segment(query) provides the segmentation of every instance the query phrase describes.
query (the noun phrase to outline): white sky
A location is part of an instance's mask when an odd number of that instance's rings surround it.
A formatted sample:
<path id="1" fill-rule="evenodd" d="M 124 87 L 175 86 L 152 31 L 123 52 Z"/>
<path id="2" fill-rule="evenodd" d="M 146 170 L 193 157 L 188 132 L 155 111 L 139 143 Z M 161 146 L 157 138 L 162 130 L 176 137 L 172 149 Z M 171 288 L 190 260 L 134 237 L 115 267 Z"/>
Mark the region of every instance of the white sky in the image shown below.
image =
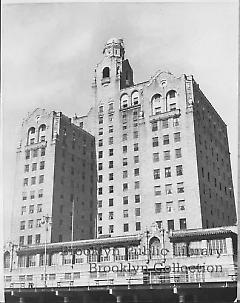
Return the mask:
<path id="1" fill-rule="evenodd" d="M 147 80 L 159 69 L 171 71 L 177 75 L 186 74 L 193 74 L 200 87 L 228 126 L 228 131 L 236 196 L 237 176 L 237 129 L 238 31 L 238 2 L 221 1 L 208 3 L 110 3 L 12 4 L 4 5 L 2 10 L 3 24 L 2 32 L 3 100 L 3 186 L 5 229 L 7 238 L 12 203 L 17 135 L 23 118 L 37 107 L 41 107 L 51 110 L 61 110 L 65 115 L 85 114 L 91 105 L 91 84 L 95 65 L 101 60 L 104 44 L 110 37 L 120 37 L 124 39 L 127 57 L 133 69 L 135 83 Z"/>

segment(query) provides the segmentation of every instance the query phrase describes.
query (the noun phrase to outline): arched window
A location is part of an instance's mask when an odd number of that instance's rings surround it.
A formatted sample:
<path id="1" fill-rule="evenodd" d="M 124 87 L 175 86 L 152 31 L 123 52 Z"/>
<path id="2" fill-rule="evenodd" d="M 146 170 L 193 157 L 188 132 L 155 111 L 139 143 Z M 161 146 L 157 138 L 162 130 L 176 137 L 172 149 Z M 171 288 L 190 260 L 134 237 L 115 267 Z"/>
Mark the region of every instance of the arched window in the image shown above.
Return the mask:
<path id="1" fill-rule="evenodd" d="M 4 253 L 4 268 L 10 268 L 10 254 L 8 251 Z"/>
<path id="2" fill-rule="evenodd" d="M 30 144 L 34 144 L 35 142 L 35 129 L 36 128 L 32 127 L 28 130 L 28 137 L 27 142 L 28 146 Z"/>
<path id="3" fill-rule="evenodd" d="M 103 70 L 102 76 L 104 77 L 102 78 L 106 78 L 110 77 L 110 71 L 109 67 L 105 67 Z"/>
<path id="4" fill-rule="evenodd" d="M 138 91 L 134 91 L 132 94 L 132 103 L 133 107 L 134 105 L 138 105 L 139 103 L 139 95 Z"/>
<path id="5" fill-rule="evenodd" d="M 40 126 L 38 132 L 38 141 L 42 142 L 46 140 L 46 136 L 45 132 L 46 130 L 46 126 L 47 125 L 43 124 L 41 125 Z"/>
<path id="6" fill-rule="evenodd" d="M 150 239 L 149 245 L 150 257 L 153 258 L 155 257 L 156 258 L 160 256 L 161 252 L 161 247 L 160 240 L 156 237 L 154 237 Z"/>
<path id="7" fill-rule="evenodd" d="M 127 108 L 129 105 L 129 98 L 127 94 L 124 94 L 121 96 L 120 103 L 121 108 Z"/>
<path id="8" fill-rule="evenodd" d="M 166 110 L 169 111 L 176 110 L 174 109 L 178 108 L 177 96 L 177 92 L 175 90 L 171 90 L 167 93 L 166 98 Z"/>
<path id="9" fill-rule="evenodd" d="M 165 111 L 164 106 L 163 100 L 161 95 L 160 94 L 156 94 L 152 97 L 151 104 L 152 110 L 152 114 L 155 115 L 159 114 Z"/>

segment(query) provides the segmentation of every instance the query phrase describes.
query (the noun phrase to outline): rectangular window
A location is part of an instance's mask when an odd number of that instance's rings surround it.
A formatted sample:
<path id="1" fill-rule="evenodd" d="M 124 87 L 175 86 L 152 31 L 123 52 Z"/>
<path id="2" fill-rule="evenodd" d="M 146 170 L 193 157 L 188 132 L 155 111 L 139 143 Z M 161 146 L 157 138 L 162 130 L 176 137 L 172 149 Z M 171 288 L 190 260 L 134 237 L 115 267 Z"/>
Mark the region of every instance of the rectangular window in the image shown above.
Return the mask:
<path id="1" fill-rule="evenodd" d="M 25 153 L 25 159 L 30 159 L 30 150 L 26 150 Z"/>
<path id="2" fill-rule="evenodd" d="M 128 140 L 127 139 L 127 134 L 123 134 L 122 139 L 124 141 Z"/>
<path id="3" fill-rule="evenodd" d="M 110 181 L 114 179 L 113 176 L 114 176 L 113 173 L 109 173 L 109 179 Z"/>
<path id="4" fill-rule="evenodd" d="M 141 222 L 136 222 L 136 231 L 137 231 L 141 230 Z"/>
<path id="5" fill-rule="evenodd" d="M 169 127 L 169 125 L 168 120 L 163 120 L 162 123 L 162 128 L 165 129 Z"/>
<path id="6" fill-rule="evenodd" d="M 109 145 L 112 145 L 113 143 L 113 137 L 109 137 Z"/>
<path id="7" fill-rule="evenodd" d="M 101 187 L 99 188 L 98 189 L 98 193 L 100 196 L 103 192 L 103 188 Z"/>
<path id="8" fill-rule="evenodd" d="M 110 207 L 113 206 L 113 198 L 110 198 L 109 201 L 109 205 Z"/>
<path id="9" fill-rule="evenodd" d="M 159 229 L 162 229 L 163 227 L 162 221 L 156 221 L 157 225 Z"/>
<path id="10" fill-rule="evenodd" d="M 28 164 L 24 166 L 24 172 L 29 172 L 29 164 Z"/>
<path id="11" fill-rule="evenodd" d="M 126 166 L 128 164 L 127 159 L 128 158 L 123 158 L 123 166 Z"/>
<path id="12" fill-rule="evenodd" d="M 160 179 L 160 169 L 154 169 L 153 173 L 154 179 Z"/>
<path id="13" fill-rule="evenodd" d="M 138 143 L 135 143 L 134 146 L 134 151 L 138 151 L 139 149 Z"/>
<path id="14" fill-rule="evenodd" d="M 174 230 L 174 220 L 168 220 L 167 223 L 168 226 L 168 230 Z"/>
<path id="15" fill-rule="evenodd" d="M 109 161 L 109 168 L 113 168 L 113 161 Z"/>
<path id="16" fill-rule="evenodd" d="M 140 203 L 140 195 L 135 195 L 135 203 Z"/>
<path id="17" fill-rule="evenodd" d="M 103 128 L 99 128 L 99 135 L 103 135 Z"/>
<path id="18" fill-rule="evenodd" d="M 135 181 L 134 186 L 135 189 L 139 189 L 140 187 L 140 182 L 139 181 Z"/>
<path id="19" fill-rule="evenodd" d="M 180 122 L 179 123 L 179 118 L 173 118 L 173 126 L 175 127 L 179 126 Z"/>
<path id="20" fill-rule="evenodd" d="M 37 204 L 37 210 L 38 214 L 40 212 L 42 212 L 42 204 Z"/>
<path id="21" fill-rule="evenodd" d="M 152 140 L 152 145 L 153 147 L 157 147 L 159 145 L 158 138 L 159 137 L 153 137 Z"/>
<path id="22" fill-rule="evenodd" d="M 124 205 L 128 204 L 128 196 L 124 196 L 123 199 L 123 203 Z"/>
<path id="23" fill-rule="evenodd" d="M 102 234 L 102 226 L 99 226 L 98 229 L 98 234 Z"/>
<path id="24" fill-rule="evenodd" d="M 37 229 L 38 228 L 41 227 L 41 219 L 37 219 L 36 224 Z"/>
<path id="25" fill-rule="evenodd" d="M 103 124 L 103 117 L 101 115 L 99 118 L 99 124 Z"/>
<path id="26" fill-rule="evenodd" d="M 180 132 L 176 132 L 178 133 L 174 133 L 174 142 L 180 142 L 181 138 L 180 137 Z"/>
<path id="27" fill-rule="evenodd" d="M 103 158 L 103 151 L 99 151 L 98 154 L 98 158 L 100 158 L 98 159 Z"/>
<path id="28" fill-rule="evenodd" d="M 187 228 L 186 219 L 187 218 L 183 218 L 179 220 L 180 226 L 180 230 L 185 230 Z"/>
<path id="29" fill-rule="evenodd" d="M 170 111 L 172 111 L 176 109 L 176 103 L 171 103 L 170 106 Z"/>
<path id="30" fill-rule="evenodd" d="M 35 185 L 36 183 L 36 177 L 31 177 L 31 185 Z"/>
<path id="31" fill-rule="evenodd" d="M 166 167 L 165 170 L 165 178 L 171 177 L 171 167 Z"/>
<path id="32" fill-rule="evenodd" d="M 172 194 L 172 184 L 166 184 L 165 187 L 165 191 L 166 195 L 171 194 Z"/>
<path id="33" fill-rule="evenodd" d="M 109 212 L 109 220 L 115 219 L 114 218 L 114 213 L 113 212 Z"/>
<path id="34" fill-rule="evenodd" d="M 35 149 L 31 152 L 33 153 L 33 157 L 37 157 L 38 155 L 38 149 Z"/>
<path id="35" fill-rule="evenodd" d="M 128 171 L 123 171 L 123 178 L 127 178 L 128 176 Z"/>
<path id="36" fill-rule="evenodd" d="M 160 203 L 155 203 L 155 213 L 160 213 L 162 209 L 162 204 Z"/>
<path id="37" fill-rule="evenodd" d="M 139 156 L 134 156 L 134 162 L 135 164 L 139 163 Z"/>
<path id="38" fill-rule="evenodd" d="M 20 221 L 20 230 L 25 230 L 25 221 Z"/>
<path id="39" fill-rule="evenodd" d="M 31 229 L 33 228 L 33 220 L 28 220 L 28 228 Z"/>
<path id="40" fill-rule="evenodd" d="M 24 245 L 24 236 L 20 236 L 19 239 L 19 245 Z M 20 265 L 20 267 L 21 267 L 21 266 Z"/>
<path id="41" fill-rule="evenodd" d="M 123 146 L 122 149 L 123 149 L 123 153 L 126 153 L 127 151 L 127 146 Z"/>
<path id="42" fill-rule="evenodd" d="M 169 144 L 169 135 L 164 135 L 163 138 L 163 145 L 165 145 Z"/>
<path id="43" fill-rule="evenodd" d="M 28 235 L 27 240 L 27 244 L 30 245 L 32 244 L 32 235 Z M 30 263 L 29 266 L 31 266 Z"/>
<path id="44" fill-rule="evenodd" d="M 109 156 L 113 156 L 113 149 L 109 149 Z"/>
<path id="45" fill-rule="evenodd" d="M 30 191 L 30 199 L 34 199 L 35 197 L 35 191 Z"/>
<path id="46" fill-rule="evenodd" d="M 185 200 L 179 200 L 178 203 L 178 210 L 181 211 L 185 210 Z"/>
<path id="47" fill-rule="evenodd" d="M 153 121 L 155 122 L 152 122 L 152 131 L 157 131 L 158 129 L 158 125 L 157 121 Z"/>
<path id="48" fill-rule="evenodd" d="M 124 232 L 128 232 L 129 231 L 129 227 L 128 223 L 125 223 L 123 227 Z"/>
<path id="49" fill-rule="evenodd" d="M 156 196 L 160 196 L 161 194 L 161 186 L 159 185 L 155 186 L 154 187 L 154 195 Z"/>
<path id="50" fill-rule="evenodd" d="M 40 243 L 40 234 L 36 234 L 35 239 L 35 243 L 38 244 Z"/>
<path id="51" fill-rule="evenodd" d="M 112 233 L 114 233 L 114 225 L 109 225 L 109 231 L 110 235 Z"/>
<path id="52" fill-rule="evenodd" d="M 177 149 L 175 149 L 175 157 L 177 158 L 181 158 L 182 157 L 181 148 Z"/>
<path id="53" fill-rule="evenodd" d="M 40 170 L 43 170 L 45 167 L 45 161 L 41 161 L 40 164 Z"/>
<path id="54" fill-rule="evenodd" d="M 153 162 L 159 162 L 159 153 L 153 153 Z"/>
<path id="55" fill-rule="evenodd" d="M 102 170 L 103 168 L 103 163 L 98 163 L 98 170 Z"/>
<path id="56" fill-rule="evenodd" d="M 102 200 L 98 200 L 98 207 L 101 208 L 102 208 Z"/>
<path id="57" fill-rule="evenodd" d="M 46 139 L 46 137 L 45 136 L 41 136 L 40 138 L 40 142 L 44 142 Z"/>
<path id="58" fill-rule="evenodd" d="M 102 221 L 102 213 L 98 213 L 98 220 L 101 221 Z"/>
<path id="59" fill-rule="evenodd" d="M 113 125 L 110 125 L 109 128 L 109 133 L 113 133 Z"/>
<path id="60" fill-rule="evenodd" d="M 137 169 L 134 169 L 134 176 L 139 176 L 139 168 L 135 168 Z"/>
<path id="61" fill-rule="evenodd" d="M 103 181 L 103 175 L 99 175 L 98 178 L 98 183 L 102 183 Z"/>
<path id="62" fill-rule="evenodd" d="M 177 167 L 176 165 L 176 175 L 178 176 L 183 175 L 183 170 L 182 165 L 178 165 Z"/>
<path id="63" fill-rule="evenodd" d="M 123 183 L 123 191 L 129 190 L 128 189 L 128 183 Z"/>
<path id="64" fill-rule="evenodd" d="M 41 156 L 45 156 L 45 147 L 42 147 L 41 150 Z"/>
<path id="65" fill-rule="evenodd" d="M 177 182 L 177 193 L 183 193 L 184 191 L 184 183 L 183 182 L 179 182 L 178 184 Z"/>
<path id="66" fill-rule="evenodd" d="M 113 193 L 114 191 L 114 189 L 112 185 L 110 186 L 109 187 L 109 193 Z"/>
<path id="67" fill-rule="evenodd" d="M 23 183 L 24 186 L 27 186 L 28 184 L 28 178 L 24 178 Z"/>
<path id="68" fill-rule="evenodd" d="M 134 131 L 133 134 L 133 138 L 135 139 L 139 137 L 138 131 Z"/>
<path id="69" fill-rule="evenodd" d="M 29 208 L 29 214 L 35 213 L 34 212 L 34 205 L 30 205 Z"/>
<path id="70" fill-rule="evenodd" d="M 170 160 L 170 150 L 166 151 L 164 151 L 164 160 Z"/>
<path id="71" fill-rule="evenodd" d="M 98 146 L 100 147 L 103 146 L 103 140 L 101 138 L 98 142 Z"/>
<path id="72" fill-rule="evenodd" d="M 172 212 L 173 210 L 173 201 L 168 202 L 166 204 L 166 208 L 167 212 Z"/>
<path id="73" fill-rule="evenodd" d="M 39 178 L 39 184 L 44 183 L 44 175 L 40 175 Z"/>
<path id="74" fill-rule="evenodd" d="M 128 217 L 128 210 L 126 209 L 127 210 L 123 210 L 123 217 L 126 218 Z"/>
<path id="75" fill-rule="evenodd" d="M 135 208 L 135 216 L 140 216 L 140 211 L 141 213 L 140 209 L 141 208 Z"/>
<path id="76" fill-rule="evenodd" d="M 21 209 L 21 215 L 25 215 L 23 214 L 26 213 L 26 206 L 22 206 Z"/>
<path id="77" fill-rule="evenodd" d="M 28 193 L 24 192 L 22 194 L 22 200 L 27 200 L 27 194 Z"/>

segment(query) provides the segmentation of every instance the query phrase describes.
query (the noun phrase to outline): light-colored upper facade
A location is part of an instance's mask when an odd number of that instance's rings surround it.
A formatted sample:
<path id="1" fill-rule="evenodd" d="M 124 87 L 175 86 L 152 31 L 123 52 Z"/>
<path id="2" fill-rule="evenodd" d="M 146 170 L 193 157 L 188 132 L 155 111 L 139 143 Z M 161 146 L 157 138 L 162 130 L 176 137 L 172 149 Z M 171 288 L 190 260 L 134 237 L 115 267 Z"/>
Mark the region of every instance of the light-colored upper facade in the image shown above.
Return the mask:
<path id="1" fill-rule="evenodd" d="M 204 228 L 235 224 L 236 218 L 226 126 L 194 81 L 193 77 L 184 75 L 177 77 L 168 72 L 158 72 L 148 81 L 137 84 L 133 84 L 133 73 L 128 61 L 124 57 L 124 47 L 122 39 L 113 38 L 106 43 L 103 53 L 103 59 L 96 67 L 92 86 L 95 98 L 94 104 L 87 116 L 74 118 L 73 122 L 82 127 L 96 137 L 96 143 L 98 170 L 98 236 L 113 236 L 133 234 L 146 231 L 153 222 L 157 222 L 160 228 L 169 229 L 181 229 Z"/>
<path id="2" fill-rule="evenodd" d="M 19 146 L 17 147 L 16 170 L 12 224 L 12 235 L 11 239 L 14 244 L 29 245 L 47 242 L 57 242 L 91 238 L 95 237 L 96 197 L 96 174 L 95 141 L 93 136 L 71 123 L 71 120 L 60 112 L 48 111 L 41 109 L 37 109 L 22 122 Z"/>

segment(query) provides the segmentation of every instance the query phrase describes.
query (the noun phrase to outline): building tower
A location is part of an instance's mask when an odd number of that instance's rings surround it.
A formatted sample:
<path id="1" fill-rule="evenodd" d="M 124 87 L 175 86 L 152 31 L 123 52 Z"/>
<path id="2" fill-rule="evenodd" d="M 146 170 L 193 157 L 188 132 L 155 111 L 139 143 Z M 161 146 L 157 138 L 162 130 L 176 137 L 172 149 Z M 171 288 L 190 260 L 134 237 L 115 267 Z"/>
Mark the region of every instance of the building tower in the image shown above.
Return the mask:
<path id="1" fill-rule="evenodd" d="M 76 240 L 93 238 L 95 234 L 96 196 L 96 172 L 95 141 L 93 136 L 71 123 L 71 119 L 59 112 L 37 109 L 23 121 L 21 129 L 20 142 L 17 148 L 16 167 L 16 174 L 13 209 L 12 238 L 13 243 L 23 245 L 29 245 L 33 244 Z"/>
<path id="2" fill-rule="evenodd" d="M 159 71 L 149 80 L 135 85 L 133 79 L 133 72 L 128 61 L 124 57 L 125 52 L 122 39 L 113 38 L 108 41 L 104 48 L 102 61 L 96 66 L 93 85 L 95 100 L 94 105 L 86 116 L 73 118 L 73 123 L 77 124 L 95 136 L 96 142 L 98 178 L 98 236 L 116 236 L 133 234 L 146 231 L 153 223 L 158 224 L 159 228 L 171 230 L 217 227 L 236 224 L 236 214 L 226 125 L 202 92 L 192 76 L 183 75 L 178 78 L 169 72 Z"/>

